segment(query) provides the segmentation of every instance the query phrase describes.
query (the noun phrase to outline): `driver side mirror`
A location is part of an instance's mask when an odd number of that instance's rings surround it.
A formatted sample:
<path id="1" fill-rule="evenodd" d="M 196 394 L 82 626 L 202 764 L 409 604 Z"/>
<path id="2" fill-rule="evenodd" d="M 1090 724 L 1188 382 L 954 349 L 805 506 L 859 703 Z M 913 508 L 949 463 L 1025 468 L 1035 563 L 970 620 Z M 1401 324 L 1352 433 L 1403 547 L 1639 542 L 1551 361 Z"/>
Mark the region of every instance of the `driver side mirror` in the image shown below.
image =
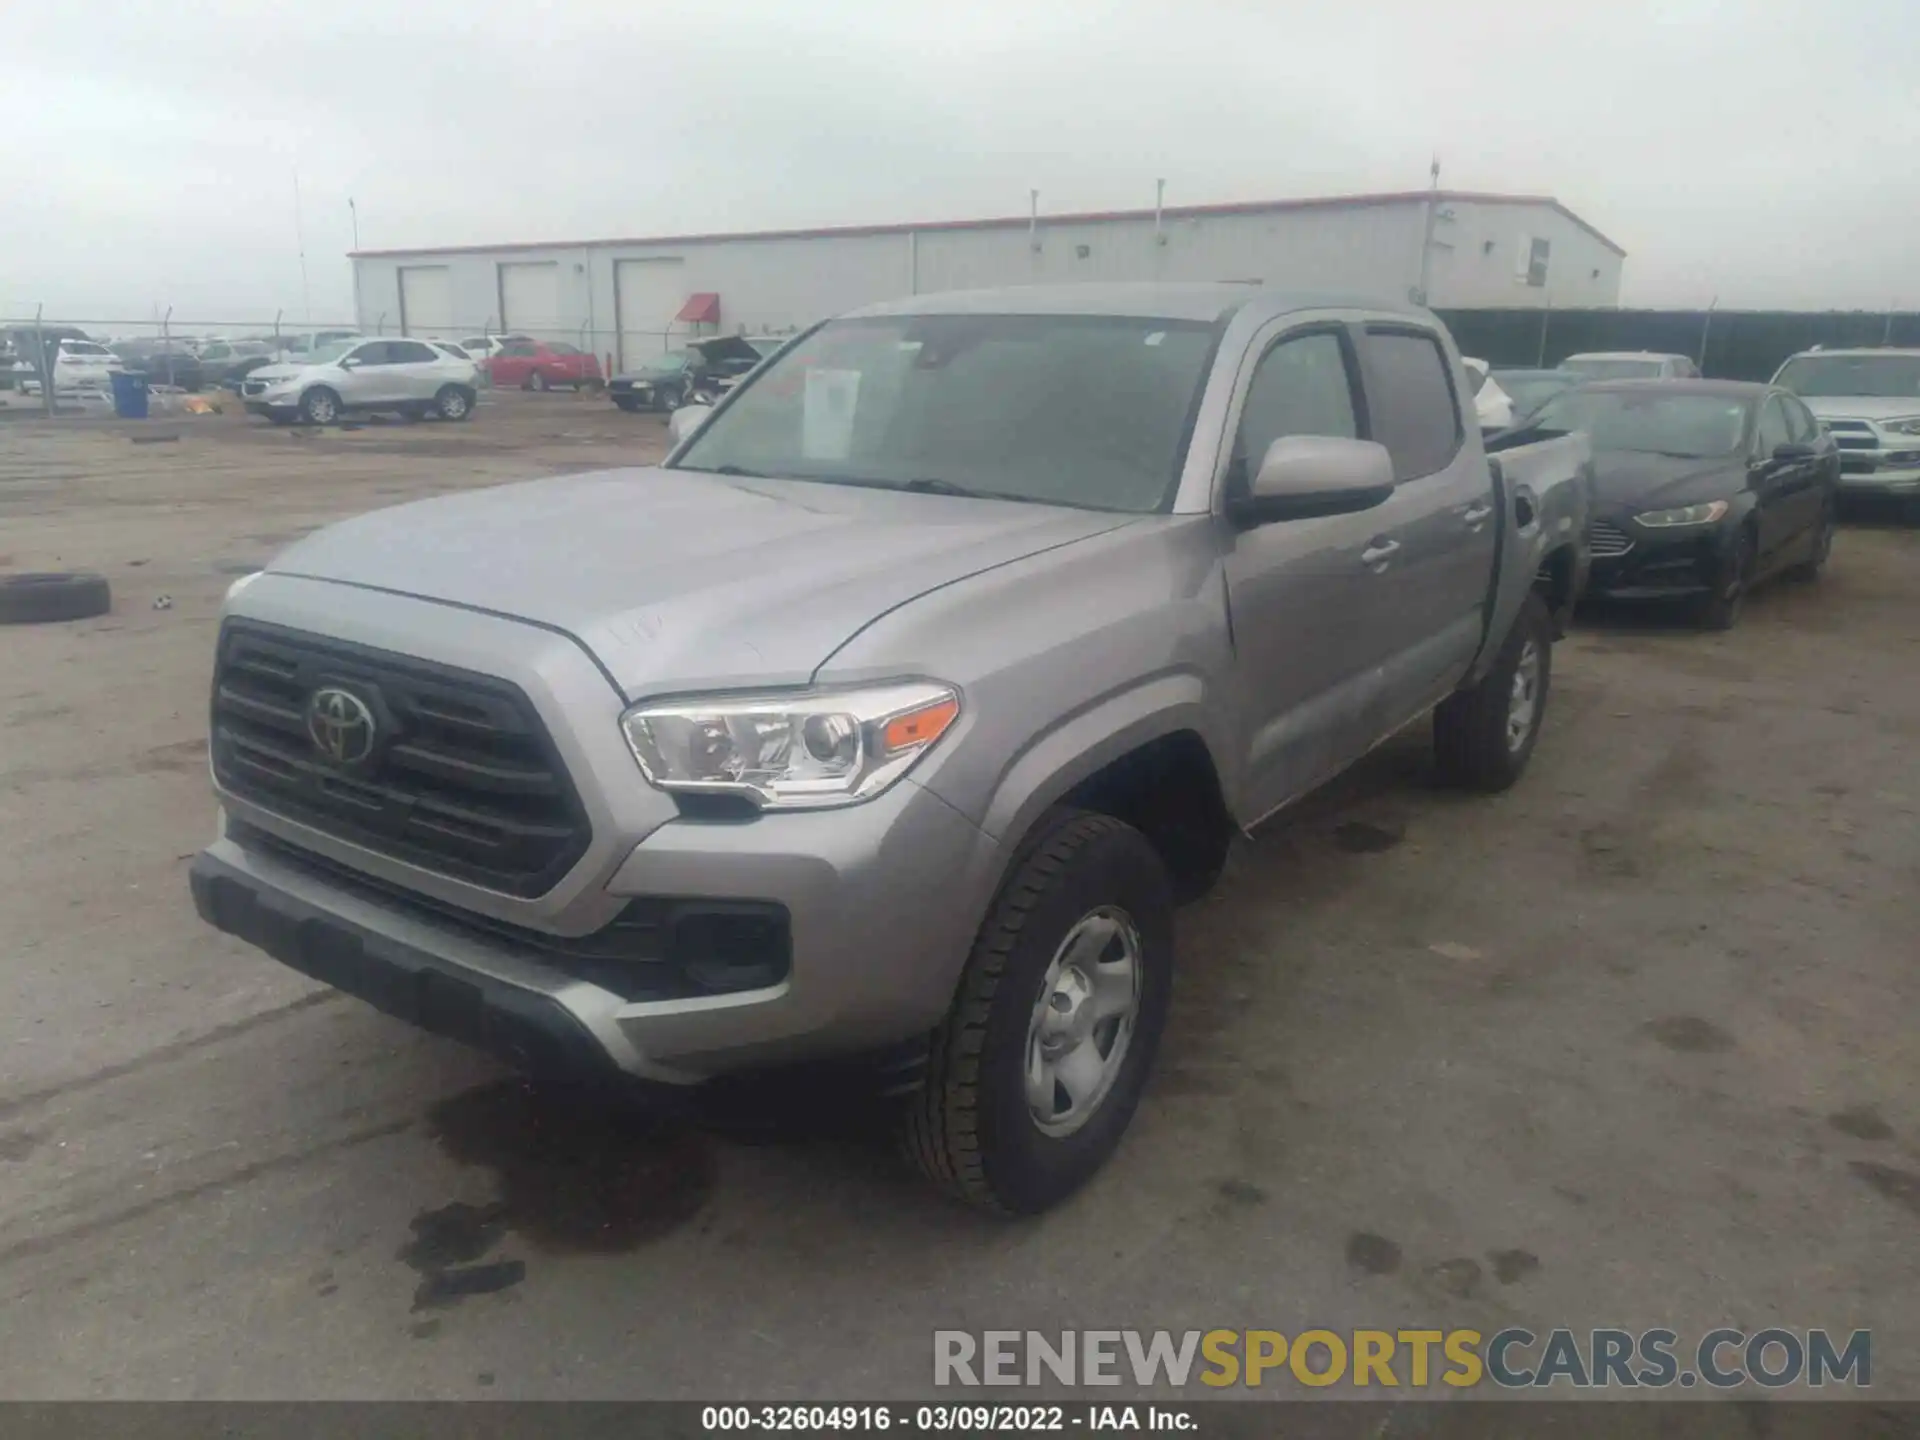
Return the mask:
<path id="1" fill-rule="evenodd" d="M 339 362 L 340 368 L 345 369 L 359 368 L 364 362 L 357 356 L 350 355 L 342 358 Z"/>
<path id="2" fill-rule="evenodd" d="M 1394 492 L 1393 460 L 1385 447 L 1375 442 L 1348 438 L 1313 436 L 1284 436 L 1271 443 L 1245 494 L 1229 500 L 1229 512 L 1247 525 L 1360 512 L 1384 503 Z"/>

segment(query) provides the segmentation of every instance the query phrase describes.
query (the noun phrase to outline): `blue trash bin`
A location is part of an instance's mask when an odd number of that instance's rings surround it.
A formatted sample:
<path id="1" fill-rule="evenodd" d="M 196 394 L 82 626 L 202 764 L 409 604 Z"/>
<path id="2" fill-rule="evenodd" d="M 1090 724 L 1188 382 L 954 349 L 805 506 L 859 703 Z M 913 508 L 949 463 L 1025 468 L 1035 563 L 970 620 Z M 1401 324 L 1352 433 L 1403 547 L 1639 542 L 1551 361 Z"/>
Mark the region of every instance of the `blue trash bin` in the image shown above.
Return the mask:
<path id="1" fill-rule="evenodd" d="M 149 417 L 149 394 L 147 378 L 142 374 L 115 371 L 110 376 L 115 413 L 119 418 L 144 419 Z"/>

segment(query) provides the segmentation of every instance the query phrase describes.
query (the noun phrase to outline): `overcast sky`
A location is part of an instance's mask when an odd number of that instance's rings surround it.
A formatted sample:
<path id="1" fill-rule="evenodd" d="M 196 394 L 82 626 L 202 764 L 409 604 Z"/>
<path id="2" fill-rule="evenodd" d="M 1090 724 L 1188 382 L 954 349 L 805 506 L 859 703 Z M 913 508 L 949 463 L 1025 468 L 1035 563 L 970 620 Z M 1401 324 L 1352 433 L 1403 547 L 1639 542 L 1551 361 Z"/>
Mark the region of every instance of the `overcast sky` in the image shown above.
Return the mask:
<path id="1" fill-rule="evenodd" d="M 1312 7 L 1261 0 L 866 2 L 862 0 L 547 0 L 386 0 L 18 3 L 0 33 L 0 312 L 99 321 L 146 319 L 170 304 L 177 320 L 249 321 L 302 310 L 301 234 L 314 319 L 350 316 L 350 196 L 368 248 L 1010 215 L 1039 187 L 1043 211 L 1149 206 L 1161 175 L 1171 204 L 1421 188 L 1435 151 L 1449 188 L 1551 193 L 1628 249 L 1623 299 L 1630 304 L 1920 309 L 1920 4 L 1912 0 L 1357 0 Z"/>

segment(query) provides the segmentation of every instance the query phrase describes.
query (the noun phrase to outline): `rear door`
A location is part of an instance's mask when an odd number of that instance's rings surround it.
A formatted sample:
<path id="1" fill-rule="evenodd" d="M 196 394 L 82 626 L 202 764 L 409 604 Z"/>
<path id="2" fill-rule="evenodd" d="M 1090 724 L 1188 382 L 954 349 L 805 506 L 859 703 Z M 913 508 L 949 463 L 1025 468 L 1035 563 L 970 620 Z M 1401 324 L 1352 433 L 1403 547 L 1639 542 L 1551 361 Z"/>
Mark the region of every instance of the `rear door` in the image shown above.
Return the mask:
<path id="1" fill-rule="evenodd" d="M 1363 751 L 1384 719 L 1378 680 L 1384 655 L 1371 647 L 1371 628 L 1354 622 L 1377 578 L 1364 557 L 1379 529 L 1379 511 L 1272 523 L 1236 531 L 1225 564 L 1236 666 L 1246 798 L 1241 822 L 1251 824 L 1337 772 Z M 1256 341 L 1240 377 L 1232 444 L 1219 488 L 1228 503 L 1244 491 L 1273 440 L 1296 435 L 1369 438 L 1354 332 L 1338 319 L 1304 320 L 1290 317 L 1267 328 Z"/>
<path id="2" fill-rule="evenodd" d="M 1782 561 L 1782 556 L 1799 544 L 1802 530 L 1813 520 L 1803 509 L 1814 491 L 1817 474 L 1816 462 L 1810 458 L 1783 460 L 1774 458 L 1777 449 L 1794 441 L 1785 405 L 1778 394 L 1770 394 L 1760 407 L 1749 484 L 1756 493 L 1759 509 L 1759 556 L 1762 570 L 1771 569 Z"/>
<path id="3" fill-rule="evenodd" d="M 1452 360 L 1439 331 L 1416 321 L 1368 322 L 1359 341 L 1372 433 L 1393 457 L 1396 487 L 1393 497 L 1375 512 L 1368 585 L 1358 618 L 1369 630 L 1369 649 L 1383 656 L 1381 684 L 1394 728 L 1419 714 L 1453 687 L 1479 649 L 1494 566 L 1497 516 L 1491 472 L 1478 445 L 1467 443 L 1473 402 L 1456 393 Z"/>
<path id="4" fill-rule="evenodd" d="M 433 397 L 443 382 L 443 356 L 428 344 L 415 340 L 395 340 L 387 342 L 387 366 L 392 374 L 392 386 L 397 398 L 425 401 Z"/>

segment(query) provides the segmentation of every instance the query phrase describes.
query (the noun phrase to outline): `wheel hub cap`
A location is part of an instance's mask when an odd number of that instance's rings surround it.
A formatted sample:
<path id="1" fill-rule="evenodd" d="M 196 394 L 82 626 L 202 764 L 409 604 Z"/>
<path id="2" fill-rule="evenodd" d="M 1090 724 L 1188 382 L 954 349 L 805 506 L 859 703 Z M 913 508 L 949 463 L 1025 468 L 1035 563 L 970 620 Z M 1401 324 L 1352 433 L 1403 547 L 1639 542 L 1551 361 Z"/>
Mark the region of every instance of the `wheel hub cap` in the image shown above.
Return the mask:
<path id="1" fill-rule="evenodd" d="M 1131 917 L 1116 907 L 1101 907 L 1082 917 L 1064 936 L 1042 981 L 1027 1034 L 1025 1087 L 1029 1111 L 1038 1129 L 1053 1137 L 1068 1135 L 1082 1127 L 1106 1099 L 1123 1066 L 1138 1016 L 1143 976 L 1141 941 Z"/>
<path id="2" fill-rule="evenodd" d="M 1518 752 L 1524 745 L 1534 725 L 1538 704 L 1538 691 L 1540 671 L 1540 652 L 1536 641 L 1528 640 L 1525 644 L 1513 676 L 1507 725 L 1507 741 L 1510 752 Z"/>

